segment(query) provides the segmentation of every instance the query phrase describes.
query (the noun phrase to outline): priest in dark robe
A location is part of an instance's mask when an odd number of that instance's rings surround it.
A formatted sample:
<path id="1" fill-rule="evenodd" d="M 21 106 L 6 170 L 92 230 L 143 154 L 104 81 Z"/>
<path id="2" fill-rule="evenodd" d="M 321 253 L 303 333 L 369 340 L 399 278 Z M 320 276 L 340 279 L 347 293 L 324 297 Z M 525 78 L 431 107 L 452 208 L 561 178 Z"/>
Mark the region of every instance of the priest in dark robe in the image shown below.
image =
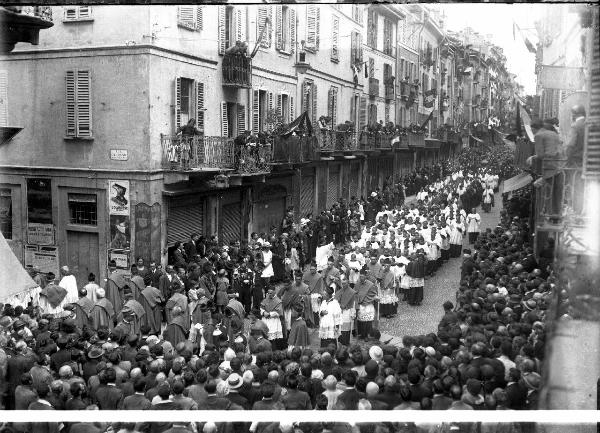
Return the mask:
<path id="1" fill-rule="evenodd" d="M 255 357 L 258 353 L 267 352 L 272 352 L 272 346 L 268 338 L 268 329 L 266 324 L 261 320 L 256 320 L 252 326 L 251 325 L 250 336 L 248 340 L 248 346 L 251 354 Z"/>
<path id="2" fill-rule="evenodd" d="M 171 311 L 171 320 L 163 334 L 164 339 L 169 342 L 175 347 L 181 342 L 186 342 L 189 332 L 189 328 L 187 324 L 190 321 L 185 318 L 187 314 L 187 309 L 183 309 L 177 304 Z"/>
<path id="3" fill-rule="evenodd" d="M 267 291 L 267 295 L 260 304 L 261 321 L 264 322 L 268 329 L 267 337 L 271 344 L 274 350 L 283 350 L 285 345 L 284 334 L 283 330 L 285 325 L 284 322 L 284 311 L 281 299 L 275 294 L 275 290 L 271 285 Z"/>
<path id="4" fill-rule="evenodd" d="M 303 281 L 309 288 L 311 300 L 311 309 L 313 316 L 312 324 L 318 325 L 319 319 L 319 309 L 322 298 L 325 285 L 325 281 L 322 275 L 317 270 L 317 263 L 312 260 L 309 271 L 305 272 L 303 276 Z"/>
<path id="5" fill-rule="evenodd" d="M 418 249 L 417 254 L 413 254 L 410 259 L 410 263 L 406 266 L 406 273 L 410 278 L 409 282 L 410 286 L 408 298 L 408 303 L 411 305 L 420 305 L 423 299 L 424 278 L 426 274 L 426 261 L 424 253 L 422 249 Z"/>
<path id="6" fill-rule="evenodd" d="M 94 306 L 94 302 L 90 300 L 87 296 L 87 291 L 84 287 L 78 291 L 79 297 L 77 302 L 73 304 L 74 308 L 73 311 L 75 315 L 74 319 L 76 325 L 78 329 L 84 329 L 84 326 L 93 327 L 91 320 L 91 313 Z"/>
<path id="7" fill-rule="evenodd" d="M 366 265 L 369 271 L 369 275 L 368 277 L 374 284 L 381 280 L 383 268 L 379 261 L 375 255 L 372 255 L 370 261 L 367 265 Z"/>
<path id="8" fill-rule="evenodd" d="M 106 298 L 111 304 L 116 314 L 120 313 L 123 303 L 123 298 L 122 291 L 126 283 L 124 276 L 117 271 L 116 262 L 112 259 L 109 264 L 109 274 L 106 280 L 105 288 Z"/>
<path id="9" fill-rule="evenodd" d="M 308 328 L 303 317 L 303 309 L 301 304 L 296 304 L 292 312 L 292 323 L 288 338 L 288 349 L 292 349 L 297 347 L 303 350 L 310 347 L 310 340 Z"/>
<path id="10" fill-rule="evenodd" d="M 335 294 L 335 298 L 339 303 L 342 313 L 342 322 L 340 328 L 341 333 L 339 339 L 340 345 L 349 346 L 352 327 L 356 314 L 356 292 L 350 287 L 349 282 L 346 278 L 342 279 L 338 290 Z"/>
<path id="11" fill-rule="evenodd" d="M 139 337 L 141 334 L 141 322 L 143 317 L 146 313 L 141 303 L 134 299 L 132 291 L 127 285 L 124 290 L 125 302 L 122 309 L 121 313 L 116 317 L 118 322 L 122 316 L 131 315 L 133 316 L 129 319 L 132 325 L 132 329 L 133 335 L 137 335 Z"/>
<path id="12" fill-rule="evenodd" d="M 124 308 L 120 313 L 120 319 L 117 324 L 112 331 L 113 336 L 114 334 L 116 342 L 122 342 L 126 340 L 128 336 L 135 334 L 135 324 L 134 326 L 135 314 L 130 311 L 126 312 Z"/>
<path id="13" fill-rule="evenodd" d="M 380 303 L 380 312 L 383 317 L 390 318 L 397 314 L 397 307 L 398 299 L 396 293 L 397 282 L 395 275 L 391 270 L 391 262 L 389 258 L 384 259 L 384 266 L 381 275 L 381 281 L 380 286 L 381 290 Z"/>
<path id="14" fill-rule="evenodd" d="M 160 290 L 151 286 L 147 286 L 141 291 L 140 302 L 145 312 L 144 316 L 141 319 L 141 324 L 146 325 L 150 327 L 150 334 L 157 335 L 161 333 L 162 315 L 162 309 L 161 305 L 164 303 L 164 299 Z"/>
<path id="15" fill-rule="evenodd" d="M 106 297 L 105 290 L 99 287 L 96 291 L 97 300 L 91 312 L 91 318 L 96 332 L 101 327 L 107 327 L 111 332 L 114 327 L 113 320 L 115 316 L 114 308 L 111 302 Z"/>
<path id="16" fill-rule="evenodd" d="M 357 333 L 359 338 L 367 339 L 372 327 L 373 322 L 375 319 L 375 310 L 374 303 L 377 297 L 377 285 L 367 278 L 369 272 L 367 267 L 363 267 L 360 272 L 359 280 L 354 288 L 357 294 L 356 299 L 357 307 Z"/>
<path id="17" fill-rule="evenodd" d="M 146 285 L 145 286 L 144 278 L 139 274 L 137 265 L 131 265 L 131 276 L 129 285 L 132 290 L 133 298 L 137 301 L 139 301 L 142 292 Z"/>
<path id="18" fill-rule="evenodd" d="M 212 338 L 215 328 L 212 316 L 211 310 L 213 302 L 206 294 L 204 290 L 198 287 L 189 291 L 188 296 L 190 300 L 188 307 L 191 313 L 191 321 L 193 325 L 200 324 L 202 325 L 202 334 L 207 344 L 213 344 L 213 338 Z"/>
<path id="19" fill-rule="evenodd" d="M 340 270 L 335 266 L 335 262 L 333 257 L 329 257 L 328 260 L 327 266 L 325 270 L 323 270 L 323 276 L 325 284 L 328 287 L 333 283 L 337 281 L 340 275 Z"/>
<path id="20" fill-rule="evenodd" d="M 244 329 L 244 321 L 245 313 L 244 306 L 235 298 L 231 298 L 228 304 L 225 309 L 225 316 L 223 320 L 225 326 L 227 330 L 228 339 L 230 346 L 235 339 L 236 330 Z"/>
<path id="21" fill-rule="evenodd" d="M 280 291 L 278 295 L 282 302 L 285 320 L 285 328 L 286 334 L 291 328 L 291 315 L 294 304 L 301 303 L 304 307 L 304 317 L 307 323 L 312 322 L 313 318 L 312 310 L 310 306 L 310 295 L 308 286 L 302 282 L 302 275 L 301 271 L 296 271 L 294 277 L 294 282 L 283 287 Z"/>
<path id="22" fill-rule="evenodd" d="M 188 302 L 187 296 L 183 295 L 183 286 L 177 283 L 172 285 L 173 294 L 168 300 L 165 307 L 167 325 L 172 321 L 172 312 L 175 307 L 179 307 L 184 313 L 184 324 L 186 329 L 189 329 L 189 325 Z"/>

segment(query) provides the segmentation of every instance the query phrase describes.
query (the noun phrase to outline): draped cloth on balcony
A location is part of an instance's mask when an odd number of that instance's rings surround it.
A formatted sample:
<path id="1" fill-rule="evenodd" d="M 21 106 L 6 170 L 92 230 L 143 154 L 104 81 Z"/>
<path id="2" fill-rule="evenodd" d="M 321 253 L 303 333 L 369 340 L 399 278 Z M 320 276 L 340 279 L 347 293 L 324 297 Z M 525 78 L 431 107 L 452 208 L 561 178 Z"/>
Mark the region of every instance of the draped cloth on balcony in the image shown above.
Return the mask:
<path id="1" fill-rule="evenodd" d="M 527 173 L 521 173 L 513 177 L 504 181 L 504 186 L 503 193 L 506 193 L 514 191 L 524 187 L 530 184 L 533 180 L 532 176 Z"/>
<path id="2" fill-rule="evenodd" d="M 307 111 L 304 111 L 300 116 L 290 123 L 287 127 L 284 133 L 280 134 L 285 138 L 291 136 L 293 132 L 300 133 L 306 133 L 307 136 L 313 136 L 313 128 Z"/>

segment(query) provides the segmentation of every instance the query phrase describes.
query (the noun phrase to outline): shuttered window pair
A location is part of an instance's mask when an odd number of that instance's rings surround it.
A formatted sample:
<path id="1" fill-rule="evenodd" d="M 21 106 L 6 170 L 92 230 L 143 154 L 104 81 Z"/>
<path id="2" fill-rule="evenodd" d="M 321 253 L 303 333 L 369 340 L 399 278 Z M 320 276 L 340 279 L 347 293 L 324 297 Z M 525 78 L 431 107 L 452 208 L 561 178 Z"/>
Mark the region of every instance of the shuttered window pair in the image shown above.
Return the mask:
<path id="1" fill-rule="evenodd" d="M 246 109 L 243 104 L 231 103 L 222 100 L 220 109 L 221 119 L 221 135 L 224 137 L 233 137 L 242 134 L 246 129 Z"/>
<path id="2" fill-rule="evenodd" d="M 87 21 L 93 19 L 92 14 L 92 6 L 65 6 L 64 9 L 64 21 Z"/>
<path id="3" fill-rule="evenodd" d="M 258 6 L 257 15 L 257 32 L 256 37 L 258 41 L 260 37 L 260 46 L 264 48 L 270 48 L 272 43 L 273 14 L 272 6 Z"/>
<path id="4" fill-rule="evenodd" d="M 5 70 L 0 70 L 0 126 L 8 126 L 8 72 Z"/>
<path id="5" fill-rule="evenodd" d="M 318 120 L 317 111 L 317 87 L 314 82 L 309 80 L 305 80 L 303 87 L 302 108 L 302 112 L 307 111 L 313 125 L 316 125 Z"/>
<path id="6" fill-rule="evenodd" d="M 332 40 L 331 57 L 331 61 L 338 63 L 339 59 L 339 17 L 333 15 L 332 30 Z"/>
<path id="7" fill-rule="evenodd" d="M 320 30 L 320 6 L 316 5 L 307 5 L 306 32 L 306 39 L 305 48 L 311 52 L 315 52 L 319 50 Z"/>
<path id="8" fill-rule="evenodd" d="M 74 138 L 92 138 L 92 132 L 91 88 L 91 75 L 89 70 L 85 69 L 75 69 L 66 71 L 66 114 L 67 118 L 66 131 L 66 136 Z"/>
<path id="9" fill-rule="evenodd" d="M 185 28 L 196 31 L 201 31 L 203 28 L 203 6 L 179 6 L 177 12 L 177 17 L 178 25 Z"/>
<path id="10" fill-rule="evenodd" d="M 362 34 L 356 31 L 352 31 L 351 36 L 351 64 L 356 66 L 359 71 L 362 69 L 363 56 L 362 45 Z"/>
<path id="11" fill-rule="evenodd" d="M 220 55 L 224 55 L 227 49 L 235 45 L 237 41 L 242 42 L 246 42 L 246 21 L 247 11 L 246 6 L 230 6 L 220 5 L 218 8 L 218 30 L 217 34 L 218 48 L 218 52 Z"/>
<path id="12" fill-rule="evenodd" d="M 195 113 L 196 124 L 196 128 L 203 132 L 205 128 L 205 90 L 204 83 L 181 77 L 176 77 L 175 82 L 175 126 L 174 130 L 176 131 L 178 127 L 183 126 L 192 117 L 192 113 Z M 187 88 L 191 87 L 193 91 L 184 96 L 182 93 L 182 87 Z M 188 81 L 189 86 L 182 86 L 182 80 Z M 181 112 L 188 113 L 188 118 L 184 119 Z"/>
<path id="13" fill-rule="evenodd" d="M 294 8 L 290 6 L 277 5 L 275 11 L 276 49 L 284 53 L 289 54 L 295 52 L 296 38 L 296 12 Z"/>
<path id="14" fill-rule="evenodd" d="M 378 21 L 378 17 L 377 13 L 373 10 L 368 10 L 367 31 L 367 44 L 372 48 L 377 49 L 377 41 Z"/>

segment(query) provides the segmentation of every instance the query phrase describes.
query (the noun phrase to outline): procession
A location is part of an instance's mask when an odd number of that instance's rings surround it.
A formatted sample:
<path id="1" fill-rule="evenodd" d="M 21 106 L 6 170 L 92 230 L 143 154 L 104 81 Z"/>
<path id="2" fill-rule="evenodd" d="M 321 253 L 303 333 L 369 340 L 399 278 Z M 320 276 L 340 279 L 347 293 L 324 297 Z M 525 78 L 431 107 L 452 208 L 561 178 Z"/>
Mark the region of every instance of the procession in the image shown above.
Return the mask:
<path id="1" fill-rule="evenodd" d="M 537 410 L 599 409 L 600 263 L 598 181 L 598 6 L 581 4 L 235 4 L 215 5 L 45 5 L 0 7 L 2 33 L 0 86 L 0 433 L 546 433 L 594 431 L 595 423 L 539 416 Z M 50 411 L 79 411 L 83 416 L 58 422 Z M 238 411 L 256 411 L 240 420 Z M 212 417 L 230 410 L 232 418 Z"/>

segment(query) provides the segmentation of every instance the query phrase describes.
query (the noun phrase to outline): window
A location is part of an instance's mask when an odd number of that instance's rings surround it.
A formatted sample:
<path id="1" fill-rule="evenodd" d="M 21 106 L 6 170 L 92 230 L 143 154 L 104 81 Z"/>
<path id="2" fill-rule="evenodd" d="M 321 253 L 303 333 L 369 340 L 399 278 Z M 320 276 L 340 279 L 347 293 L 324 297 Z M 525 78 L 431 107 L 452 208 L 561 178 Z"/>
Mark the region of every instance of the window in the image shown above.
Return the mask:
<path id="1" fill-rule="evenodd" d="M 352 7 L 352 16 L 353 20 L 362 25 L 363 23 L 363 6 L 361 5 L 353 4 Z"/>
<path id="2" fill-rule="evenodd" d="M 373 10 L 368 10 L 367 33 L 367 45 L 372 48 L 377 49 L 377 31 L 378 17 L 377 13 Z"/>
<path id="3" fill-rule="evenodd" d="M 93 20 L 92 13 L 92 6 L 66 6 L 64 9 L 64 22 L 75 21 L 89 21 Z"/>
<path id="4" fill-rule="evenodd" d="M 307 111 L 310 119 L 315 126 L 318 118 L 317 113 L 317 87 L 315 83 L 309 80 L 305 80 L 303 88 L 302 105 L 302 111 Z"/>
<path id="5" fill-rule="evenodd" d="M 390 64 L 384 64 L 383 75 L 383 83 L 385 87 L 393 86 L 392 75 L 393 77 L 392 70 L 392 65 Z"/>
<path id="6" fill-rule="evenodd" d="M 368 124 L 372 126 L 376 124 L 377 124 L 377 105 L 375 104 L 370 104 L 369 109 L 369 115 Z"/>
<path id="7" fill-rule="evenodd" d="M 266 27 L 260 40 L 260 46 L 264 48 L 270 48 L 272 41 L 272 6 L 259 6 L 257 13 L 257 40 L 259 39 L 264 27 Z"/>
<path id="8" fill-rule="evenodd" d="M 69 219 L 69 223 L 72 224 L 97 226 L 97 199 L 95 194 L 82 194 L 68 193 Z"/>
<path id="9" fill-rule="evenodd" d="M 218 6 L 218 53 L 223 55 L 227 49 L 235 45 L 236 41 L 245 41 L 245 14 L 246 10 L 241 7 L 225 6 Z"/>
<path id="10" fill-rule="evenodd" d="M 221 108 L 222 136 L 231 138 L 236 137 L 241 134 L 246 130 L 246 120 L 245 105 L 223 101 Z"/>
<path id="11" fill-rule="evenodd" d="M 338 88 L 332 86 L 329 91 L 328 96 L 328 115 L 331 119 L 331 124 L 334 128 L 337 124 L 337 116 L 338 94 Z"/>
<path id="12" fill-rule="evenodd" d="M 393 56 L 394 54 L 394 49 L 395 41 L 393 38 L 393 25 L 391 20 L 385 17 L 384 21 L 383 48 L 383 52 L 388 55 Z"/>
<path id="13" fill-rule="evenodd" d="M 390 106 L 389 104 L 385 104 L 385 115 L 384 113 L 385 120 L 385 124 L 387 124 L 390 120 Z"/>
<path id="14" fill-rule="evenodd" d="M 188 78 L 178 77 L 175 81 L 175 130 L 179 127 L 185 125 L 191 118 L 196 118 L 196 128 L 203 132 L 205 127 L 205 106 L 204 101 L 205 97 L 204 84 Z"/>
<path id="15" fill-rule="evenodd" d="M 331 61 L 338 63 L 339 59 L 339 19 L 337 16 L 333 16 L 332 31 L 332 40 L 331 57 Z"/>
<path id="16" fill-rule="evenodd" d="M 292 98 L 287 94 L 281 93 L 277 95 L 277 114 L 278 116 L 284 124 L 290 123 L 293 119 L 292 120 L 291 106 L 290 102 Z"/>
<path id="17" fill-rule="evenodd" d="M 67 117 L 66 136 L 72 138 L 92 138 L 92 132 L 91 92 L 91 75 L 89 70 L 79 70 L 70 70 L 66 72 L 66 105 Z"/>
<path id="18" fill-rule="evenodd" d="M 374 60 L 373 58 L 369 58 L 368 62 L 369 70 L 368 69 L 369 78 L 375 78 L 375 65 Z"/>
<path id="19" fill-rule="evenodd" d="M 351 61 L 352 65 L 356 66 L 358 70 L 362 69 L 363 56 L 362 53 L 362 36 L 359 32 L 353 31 L 351 34 Z"/>
<path id="20" fill-rule="evenodd" d="M 266 131 L 271 126 L 269 112 L 274 109 L 273 93 L 262 90 L 253 90 L 252 123 L 252 132 L 257 133 Z"/>
<path id="21" fill-rule="evenodd" d="M 312 5 L 307 5 L 306 38 L 305 48 L 311 52 L 315 52 L 319 50 L 320 26 L 320 5 Z"/>
<path id="22" fill-rule="evenodd" d="M 12 239 L 12 200 L 11 189 L 0 189 L 0 230 L 5 239 Z"/>
<path id="23" fill-rule="evenodd" d="M 295 11 L 292 7 L 278 5 L 276 8 L 276 49 L 286 54 L 289 54 L 294 52 L 296 41 L 296 18 Z"/>
<path id="24" fill-rule="evenodd" d="M 202 30 L 203 26 L 203 11 L 202 6 L 179 6 L 177 10 L 177 21 L 179 26 L 186 28 L 191 30 L 198 31 Z"/>

